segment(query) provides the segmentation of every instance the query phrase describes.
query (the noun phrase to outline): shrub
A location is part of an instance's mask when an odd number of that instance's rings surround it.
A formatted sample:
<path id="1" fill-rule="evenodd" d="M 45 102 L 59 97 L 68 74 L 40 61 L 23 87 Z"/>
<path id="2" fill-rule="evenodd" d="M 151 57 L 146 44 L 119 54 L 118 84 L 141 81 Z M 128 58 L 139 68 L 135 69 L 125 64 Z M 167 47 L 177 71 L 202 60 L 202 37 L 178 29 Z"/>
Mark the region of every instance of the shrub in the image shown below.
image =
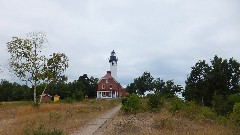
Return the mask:
<path id="1" fill-rule="evenodd" d="M 233 108 L 233 111 L 230 115 L 230 119 L 235 123 L 238 125 L 240 125 L 240 103 L 236 103 Z"/>
<path id="2" fill-rule="evenodd" d="M 229 105 L 228 109 L 230 110 L 229 113 L 231 111 L 232 113 L 233 107 L 236 103 L 240 103 L 240 94 L 231 94 L 233 95 L 229 95 L 228 98 Z"/>
<path id="3" fill-rule="evenodd" d="M 127 97 L 123 97 L 121 101 L 123 106 L 124 105 L 125 105 L 127 101 L 128 98 Z"/>
<path id="4" fill-rule="evenodd" d="M 150 110 L 156 112 L 154 111 L 159 111 L 162 107 L 163 106 L 163 102 L 162 98 L 160 94 L 152 94 L 147 97 L 149 97 L 148 106 L 148 107 Z"/>
<path id="5" fill-rule="evenodd" d="M 136 113 L 136 112 L 141 110 L 142 108 L 142 103 L 139 96 L 135 94 L 131 94 L 128 98 L 127 96 L 127 99 L 122 99 L 125 100 L 121 102 L 123 102 L 122 110 L 123 110 L 128 113 L 128 112 L 132 113 Z"/>
<path id="6" fill-rule="evenodd" d="M 217 119 L 217 115 L 211 108 L 207 107 L 200 107 L 199 114 L 200 115 L 204 117 L 205 118 L 215 120 Z"/>
<path id="7" fill-rule="evenodd" d="M 182 107 L 182 111 L 183 115 L 187 117 L 188 118 L 192 119 L 196 118 L 199 114 L 199 110 L 200 110 L 198 105 L 196 105 L 196 103 L 191 101 L 189 103 L 188 101 L 185 105 L 185 106 Z"/>
<path id="8" fill-rule="evenodd" d="M 172 102 L 171 100 L 169 111 L 173 113 L 171 114 L 174 114 L 178 111 L 184 107 L 184 101 L 177 97 L 172 98 Z"/>

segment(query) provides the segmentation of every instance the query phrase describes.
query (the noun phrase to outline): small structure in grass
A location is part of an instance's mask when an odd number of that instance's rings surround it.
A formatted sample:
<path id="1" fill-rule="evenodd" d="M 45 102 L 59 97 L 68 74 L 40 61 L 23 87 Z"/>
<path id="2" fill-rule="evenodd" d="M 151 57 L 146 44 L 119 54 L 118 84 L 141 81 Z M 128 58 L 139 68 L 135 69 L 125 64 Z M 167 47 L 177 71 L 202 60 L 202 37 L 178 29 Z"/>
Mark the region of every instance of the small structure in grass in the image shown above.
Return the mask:
<path id="1" fill-rule="evenodd" d="M 59 95 L 55 95 L 54 98 L 54 102 L 58 102 L 60 100 L 60 96 Z"/>
<path id="2" fill-rule="evenodd" d="M 51 100 L 51 98 L 52 96 L 48 94 L 41 94 L 43 95 L 39 95 L 41 96 L 39 97 L 43 99 L 40 101 L 45 102 L 50 102 Z"/>

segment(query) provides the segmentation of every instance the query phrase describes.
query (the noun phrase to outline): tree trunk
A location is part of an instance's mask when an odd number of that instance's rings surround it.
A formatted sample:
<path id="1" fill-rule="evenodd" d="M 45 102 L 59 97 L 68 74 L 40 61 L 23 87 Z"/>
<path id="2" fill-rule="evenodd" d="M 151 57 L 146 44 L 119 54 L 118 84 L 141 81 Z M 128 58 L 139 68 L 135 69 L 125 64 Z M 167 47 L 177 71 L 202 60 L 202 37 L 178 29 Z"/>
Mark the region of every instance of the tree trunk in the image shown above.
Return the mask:
<path id="1" fill-rule="evenodd" d="M 48 85 L 48 83 L 46 83 L 46 85 L 40 97 L 39 104 L 40 104 L 42 100 L 42 96 L 44 93 Z"/>
<path id="2" fill-rule="evenodd" d="M 36 95 L 36 86 L 37 88 L 36 83 L 36 79 L 34 82 L 34 104 L 38 103 L 37 102 Z"/>

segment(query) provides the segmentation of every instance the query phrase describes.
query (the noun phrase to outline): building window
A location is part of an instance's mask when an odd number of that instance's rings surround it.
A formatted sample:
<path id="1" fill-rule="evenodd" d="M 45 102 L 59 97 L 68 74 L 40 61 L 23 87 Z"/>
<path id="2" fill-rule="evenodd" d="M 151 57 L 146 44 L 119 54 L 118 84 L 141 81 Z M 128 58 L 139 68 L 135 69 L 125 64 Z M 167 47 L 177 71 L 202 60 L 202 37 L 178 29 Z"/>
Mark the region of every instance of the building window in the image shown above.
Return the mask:
<path id="1" fill-rule="evenodd" d="M 105 85 L 103 83 L 102 85 L 102 89 L 105 89 Z"/>
<path id="2" fill-rule="evenodd" d="M 112 84 L 110 84 L 110 89 L 112 89 Z"/>
<path id="3" fill-rule="evenodd" d="M 106 79 L 106 83 L 108 83 L 108 79 Z"/>

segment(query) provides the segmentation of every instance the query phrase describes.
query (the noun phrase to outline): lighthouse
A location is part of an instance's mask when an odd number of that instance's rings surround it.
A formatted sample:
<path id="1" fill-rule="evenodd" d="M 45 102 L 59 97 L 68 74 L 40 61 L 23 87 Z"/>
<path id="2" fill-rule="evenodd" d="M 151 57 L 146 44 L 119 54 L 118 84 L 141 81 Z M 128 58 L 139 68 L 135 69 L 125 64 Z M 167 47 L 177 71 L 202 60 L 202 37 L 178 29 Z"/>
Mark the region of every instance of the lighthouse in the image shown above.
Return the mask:
<path id="1" fill-rule="evenodd" d="M 117 65 L 118 57 L 117 59 L 116 54 L 114 50 L 111 52 L 111 54 L 109 60 L 110 65 L 110 69 L 112 77 L 116 80 L 117 80 Z"/>

